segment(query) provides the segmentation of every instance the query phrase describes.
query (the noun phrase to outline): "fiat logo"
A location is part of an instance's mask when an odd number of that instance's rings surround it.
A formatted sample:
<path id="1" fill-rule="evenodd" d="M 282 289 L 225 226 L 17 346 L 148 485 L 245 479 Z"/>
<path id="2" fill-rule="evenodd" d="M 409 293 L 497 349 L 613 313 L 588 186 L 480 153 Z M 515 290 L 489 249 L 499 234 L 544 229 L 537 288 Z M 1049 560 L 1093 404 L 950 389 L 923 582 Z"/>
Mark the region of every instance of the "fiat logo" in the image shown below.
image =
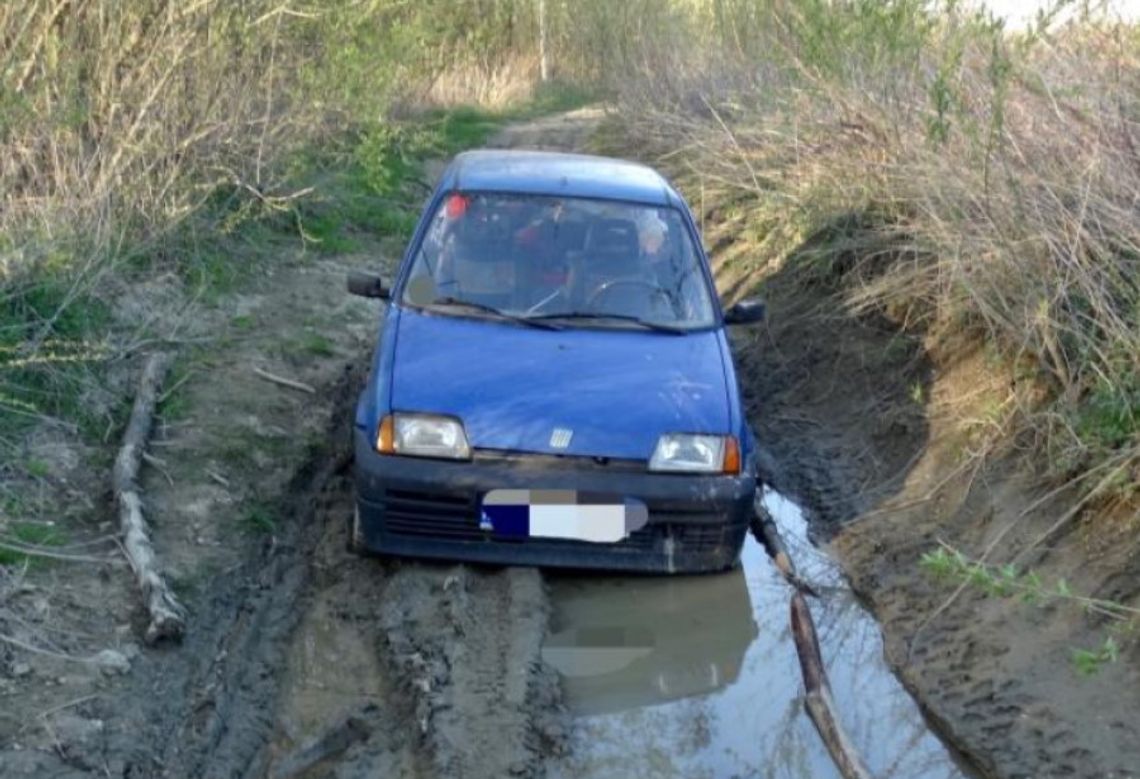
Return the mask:
<path id="1" fill-rule="evenodd" d="M 570 443 L 573 434 L 572 430 L 566 428 L 556 427 L 552 432 L 549 443 L 552 448 L 559 449 L 566 449 Z"/>

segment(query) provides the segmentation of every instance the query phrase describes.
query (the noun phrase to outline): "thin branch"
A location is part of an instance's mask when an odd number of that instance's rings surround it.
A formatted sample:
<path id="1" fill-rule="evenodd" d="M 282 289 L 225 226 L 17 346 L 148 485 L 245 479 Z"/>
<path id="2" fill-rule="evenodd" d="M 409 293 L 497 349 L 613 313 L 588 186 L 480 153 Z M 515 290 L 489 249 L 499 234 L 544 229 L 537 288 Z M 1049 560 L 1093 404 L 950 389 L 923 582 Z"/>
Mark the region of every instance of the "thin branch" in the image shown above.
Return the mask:
<path id="1" fill-rule="evenodd" d="M 113 564 L 117 561 L 113 558 L 97 557 L 85 555 L 78 555 L 61 552 L 51 548 L 35 545 L 27 545 L 0 539 L 0 549 L 32 557 L 51 559 L 69 562 L 103 564 Z"/>
<path id="2" fill-rule="evenodd" d="M 252 370 L 256 375 L 273 383 L 310 394 L 316 394 L 317 390 L 310 385 L 299 381 L 279 376 L 268 372 L 258 367 L 254 366 Z"/>

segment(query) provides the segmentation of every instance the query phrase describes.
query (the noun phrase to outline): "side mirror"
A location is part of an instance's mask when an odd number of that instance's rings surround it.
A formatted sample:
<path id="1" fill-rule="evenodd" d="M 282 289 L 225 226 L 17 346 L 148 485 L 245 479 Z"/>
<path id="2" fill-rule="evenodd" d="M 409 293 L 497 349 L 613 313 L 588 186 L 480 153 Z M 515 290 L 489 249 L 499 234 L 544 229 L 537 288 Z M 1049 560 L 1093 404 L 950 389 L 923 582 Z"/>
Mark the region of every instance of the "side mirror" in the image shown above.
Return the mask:
<path id="1" fill-rule="evenodd" d="M 383 278 L 377 275 L 361 272 L 350 272 L 347 277 L 347 289 L 350 294 L 370 298 L 388 299 L 390 292 L 385 286 Z"/>
<path id="2" fill-rule="evenodd" d="M 736 303 L 727 310 L 724 315 L 724 322 L 730 325 L 756 323 L 764 320 L 766 315 L 766 304 L 761 298 L 747 298 Z"/>

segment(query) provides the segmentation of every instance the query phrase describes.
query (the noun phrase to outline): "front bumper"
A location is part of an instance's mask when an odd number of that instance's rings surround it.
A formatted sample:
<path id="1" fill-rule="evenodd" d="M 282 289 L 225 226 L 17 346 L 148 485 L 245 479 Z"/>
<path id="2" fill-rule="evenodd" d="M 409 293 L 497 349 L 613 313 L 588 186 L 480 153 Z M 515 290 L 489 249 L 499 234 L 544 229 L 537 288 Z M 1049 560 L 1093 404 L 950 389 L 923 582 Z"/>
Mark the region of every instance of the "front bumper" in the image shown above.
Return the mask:
<path id="1" fill-rule="evenodd" d="M 646 473 L 641 466 L 624 463 L 601 464 L 589 458 L 525 455 L 477 451 L 473 460 L 464 462 L 378 455 L 363 432 L 355 430 L 355 477 L 357 493 L 355 544 L 361 550 L 386 554 L 492 563 L 673 573 L 723 570 L 736 565 L 749 526 L 756 483 L 751 471 L 739 476 L 704 476 Z M 480 501 L 487 491 L 502 488 L 570 489 L 630 496 L 645 502 L 650 512 L 647 525 L 616 544 L 533 537 L 521 540 L 495 537 L 479 528 Z"/>

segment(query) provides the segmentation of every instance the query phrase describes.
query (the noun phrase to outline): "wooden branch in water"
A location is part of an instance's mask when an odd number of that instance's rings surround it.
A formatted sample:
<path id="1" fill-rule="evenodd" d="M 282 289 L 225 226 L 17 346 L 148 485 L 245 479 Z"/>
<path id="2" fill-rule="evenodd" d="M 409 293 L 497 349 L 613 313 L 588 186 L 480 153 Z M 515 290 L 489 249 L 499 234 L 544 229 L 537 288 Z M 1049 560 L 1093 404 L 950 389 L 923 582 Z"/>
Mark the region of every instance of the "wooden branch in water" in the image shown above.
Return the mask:
<path id="1" fill-rule="evenodd" d="M 147 532 L 137 478 L 144 448 L 151 431 L 159 390 L 170 363 L 169 355 L 158 353 L 149 357 L 144 367 L 129 421 L 112 473 L 113 492 L 120 516 L 120 529 L 124 551 L 135 573 L 150 618 L 144 639 L 152 645 L 163 639 L 181 639 L 185 627 L 184 612 L 165 582 Z"/>
<path id="2" fill-rule="evenodd" d="M 805 593 L 814 597 L 819 597 L 818 593 L 813 586 L 799 576 L 780 535 L 776 524 L 771 517 L 766 512 L 754 516 L 752 524 L 752 532 L 763 546 L 779 570 L 785 578 L 797 591 Z"/>
<path id="3" fill-rule="evenodd" d="M 806 599 L 801 592 L 795 592 L 791 601 L 791 625 L 806 691 L 805 707 L 828 751 L 844 779 L 871 779 L 871 775 L 837 718 L 834 704 L 819 647 L 817 634 Z"/>
<path id="4" fill-rule="evenodd" d="M 762 507 L 758 506 L 752 521 L 751 530 L 785 578 L 795 589 L 790 602 L 791 628 L 805 686 L 805 707 L 833 761 L 845 779 L 872 779 L 869 771 L 838 720 L 819 646 L 818 638 L 805 594 L 819 597 L 814 588 L 800 578 L 774 521 Z"/>

